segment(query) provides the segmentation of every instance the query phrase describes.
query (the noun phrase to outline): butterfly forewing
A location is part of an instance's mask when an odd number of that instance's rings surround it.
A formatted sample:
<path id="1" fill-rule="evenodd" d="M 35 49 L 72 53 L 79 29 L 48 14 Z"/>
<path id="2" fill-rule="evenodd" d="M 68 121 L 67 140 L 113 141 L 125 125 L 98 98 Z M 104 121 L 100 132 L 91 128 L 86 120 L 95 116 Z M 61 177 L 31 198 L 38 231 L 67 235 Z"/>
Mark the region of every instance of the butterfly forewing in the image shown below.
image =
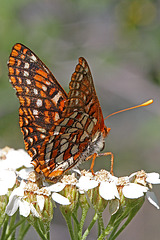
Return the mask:
<path id="1" fill-rule="evenodd" d="M 54 122 L 61 118 L 62 112 L 64 108 L 64 103 L 67 99 L 67 95 L 55 78 L 49 70 L 41 60 L 29 49 L 23 45 L 18 43 L 19 44 L 15 44 L 10 55 L 8 66 L 9 70 L 9 77 L 11 82 L 13 86 L 16 90 L 20 102 L 19 115 L 19 120 L 20 126 L 24 136 L 25 146 L 31 156 L 38 157 L 38 153 L 45 138 L 48 134 L 48 132 L 54 124 Z"/>
<path id="2" fill-rule="evenodd" d="M 13 48 L 10 56 L 8 65 L 9 69 L 9 77 L 11 82 L 17 93 L 20 102 L 19 115 L 19 121 L 22 132 L 24 136 L 25 146 L 28 152 L 32 157 L 32 163 L 38 173 L 42 173 L 46 179 L 56 182 L 64 173 L 78 164 L 86 160 L 87 157 L 100 150 L 101 150 L 104 140 L 104 121 L 100 105 L 95 90 L 91 73 L 87 62 L 83 57 L 79 58 L 79 62 L 76 67 L 71 79 L 69 86 L 70 90 L 68 96 L 47 67 L 30 49 L 21 44 L 16 44 Z"/>
<path id="3" fill-rule="evenodd" d="M 67 114 L 71 113 L 76 110 L 84 112 L 93 117 L 97 119 L 97 126 L 100 130 L 104 128 L 104 122 L 102 113 L 98 98 L 96 94 L 95 88 L 94 85 L 93 80 L 89 66 L 86 60 L 82 57 L 81 56 L 73 74 L 72 73 L 71 81 L 69 85 L 70 90 L 68 96 L 68 101 L 67 101 L 65 110 L 63 115 L 65 116 Z"/>

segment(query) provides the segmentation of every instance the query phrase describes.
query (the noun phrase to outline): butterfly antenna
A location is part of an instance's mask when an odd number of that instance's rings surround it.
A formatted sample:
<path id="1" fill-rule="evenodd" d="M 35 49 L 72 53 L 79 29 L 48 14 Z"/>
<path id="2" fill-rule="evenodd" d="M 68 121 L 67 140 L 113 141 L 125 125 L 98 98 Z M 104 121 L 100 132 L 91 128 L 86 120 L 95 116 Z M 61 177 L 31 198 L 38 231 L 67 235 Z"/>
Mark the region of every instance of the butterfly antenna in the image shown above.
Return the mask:
<path id="1" fill-rule="evenodd" d="M 105 120 L 111 116 L 112 116 L 119 113 L 130 110 L 141 107 L 147 106 L 153 103 L 153 99 L 151 99 L 147 101 L 139 105 L 138 105 L 124 109 L 120 110 L 109 115 L 103 120 Z"/>

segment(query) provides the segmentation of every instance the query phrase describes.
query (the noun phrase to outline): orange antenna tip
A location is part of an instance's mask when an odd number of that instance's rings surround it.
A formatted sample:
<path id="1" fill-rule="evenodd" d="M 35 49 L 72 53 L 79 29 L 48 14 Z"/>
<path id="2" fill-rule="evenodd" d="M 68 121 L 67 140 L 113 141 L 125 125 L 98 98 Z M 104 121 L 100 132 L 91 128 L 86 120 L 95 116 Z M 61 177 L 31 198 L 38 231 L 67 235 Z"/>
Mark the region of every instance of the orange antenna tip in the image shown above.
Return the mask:
<path id="1" fill-rule="evenodd" d="M 116 114 L 119 113 L 130 110 L 141 107 L 147 106 L 153 103 L 153 99 L 151 99 L 147 101 L 139 105 L 138 105 L 124 109 L 113 113 L 107 116 L 104 120 L 108 119 L 107 118 Z"/>
<path id="2" fill-rule="evenodd" d="M 151 99 L 141 104 L 140 106 L 147 106 L 153 103 L 153 99 Z"/>

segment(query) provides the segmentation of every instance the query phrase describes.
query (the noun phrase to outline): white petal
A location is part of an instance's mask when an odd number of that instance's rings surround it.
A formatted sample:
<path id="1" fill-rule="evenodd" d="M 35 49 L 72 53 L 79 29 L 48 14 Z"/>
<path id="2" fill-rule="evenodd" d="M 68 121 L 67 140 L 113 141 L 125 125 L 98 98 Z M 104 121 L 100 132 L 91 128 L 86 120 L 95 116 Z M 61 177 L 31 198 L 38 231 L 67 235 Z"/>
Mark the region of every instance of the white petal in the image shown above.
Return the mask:
<path id="1" fill-rule="evenodd" d="M 49 191 L 54 192 L 59 192 L 63 190 L 66 185 L 64 183 L 58 182 L 55 184 L 53 184 L 46 188 L 50 189 L 49 190 Z"/>
<path id="2" fill-rule="evenodd" d="M 14 185 L 16 181 L 16 175 L 14 171 L 5 169 L 5 170 L 0 171 L 0 184 L 2 180 L 3 182 L 3 184 L 6 185 L 7 188 L 12 188 Z"/>
<path id="3" fill-rule="evenodd" d="M 154 193 L 155 192 L 150 192 L 149 190 L 146 194 L 148 201 L 158 209 L 160 209 L 160 207 L 157 199 Z"/>
<path id="4" fill-rule="evenodd" d="M 0 195 L 3 196 L 1 195 L 6 195 L 8 191 L 8 187 L 4 184 L 5 183 L 1 181 L 0 184 Z"/>
<path id="5" fill-rule="evenodd" d="M 117 184 L 118 178 L 118 177 L 110 175 L 110 180 L 114 182 L 116 183 L 114 184 Z"/>
<path id="6" fill-rule="evenodd" d="M 23 150 L 22 149 L 18 150 L 11 149 L 8 153 L 7 155 L 6 164 L 8 164 L 9 168 L 13 169 L 17 169 L 23 166 L 29 167 L 33 166 L 30 164 L 31 160 L 30 156 Z"/>
<path id="7" fill-rule="evenodd" d="M 123 191 L 124 196 L 127 198 L 133 199 L 138 198 L 144 196 L 144 193 L 147 192 L 148 188 L 140 185 L 139 184 L 131 183 L 128 185 L 124 186 L 122 191 Z"/>
<path id="8" fill-rule="evenodd" d="M 45 199 L 44 196 L 40 195 L 37 195 L 37 202 L 39 206 L 41 213 L 43 211 Z"/>
<path id="9" fill-rule="evenodd" d="M 34 204 L 30 204 L 30 209 L 32 213 L 35 217 L 40 218 L 41 217 L 33 205 Z"/>
<path id="10" fill-rule="evenodd" d="M 116 186 L 114 182 L 101 182 L 99 189 L 99 192 L 100 196 L 106 200 L 111 200 L 117 198 L 119 199 L 119 194 Z"/>
<path id="11" fill-rule="evenodd" d="M 31 172 L 35 169 L 33 168 L 25 168 L 23 169 L 22 169 L 18 172 L 17 172 L 20 178 L 25 179 L 27 179 L 30 172 Z"/>
<path id="12" fill-rule="evenodd" d="M 22 199 L 19 203 L 19 209 L 20 215 L 25 216 L 23 217 L 27 217 L 30 213 L 30 204 L 27 202 L 23 200 Z"/>
<path id="13" fill-rule="evenodd" d="M 10 199 L 6 207 L 6 211 L 5 209 L 6 214 L 9 214 L 7 215 L 12 216 L 17 210 L 19 205 L 20 199 L 16 197 L 18 196 L 14 196 L 14 197 Z"/>
<path id="14" fill-rule="evenodd" d="M 147 173 L 147 177 L 146 180 L 148 183 L 155 184 L 160 184 L 160 175 L 158 173 L 152 172 L 154 173 Z"/>
<path id="15" fill-rule="evenodd" d="M 53 193 L 52 195 L 52 199 L 56 202 L 63 205 L 67 205 L 71 204 L 69 200 L 65 197 L 57 193 Z"/>
<path id="16" fill-rule="evenodd" d="M 98 186 L 98 182 L 94 180 L 89 180 L 91 179 L 85 176 L 81 176 L 83 177 L 80 177 L 79 181 L 76 185 L 79 189 L 79 190 L 83 192 L 84 191 L 89 191 L 87 190 L 92 189 Z"/>

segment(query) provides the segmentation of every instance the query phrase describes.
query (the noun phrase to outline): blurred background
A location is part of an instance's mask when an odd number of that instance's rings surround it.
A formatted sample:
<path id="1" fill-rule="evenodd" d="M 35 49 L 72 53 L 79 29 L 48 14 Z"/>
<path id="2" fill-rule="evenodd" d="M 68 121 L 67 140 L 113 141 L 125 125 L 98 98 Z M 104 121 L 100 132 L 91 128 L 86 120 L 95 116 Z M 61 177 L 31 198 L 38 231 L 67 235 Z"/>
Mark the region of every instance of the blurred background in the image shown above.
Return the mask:
<path id="1" fill-rule="evenodd" d="M 105 151 L 112 151 L 115 157 L 114 172 L 116 176 L 123 176 L 142 169 L 148 172 L 160 172 L 160 0 L 100 0 L 78 0 L 18 0 L 6 1 L 0 0 L 0 122 L 0 148 L 7 146 L 13 147 L 17 149 L 24 148 L 23 138 L 18 124 L 18 112 L 19 102 L 11 85 L 8 80 L 8 70 L 6 64 L 13 45 L 17 42 L 21 42 L 35 52 L 40 58 L 47 65 L 59 82 L 67 92 L 70 78 L 78 61 L 78 57 L 82 56 L 86 58 L 91 68 L 98 97 L 105 117 L 111 113 L 127 107 L 139 104 L 151 98 L 155 99 L 154 103 L 147 107 L 130 111 L 113 116 L 106 120 L 106 125 L 112 128 L 106 142 Z M 121 240 L 136 239 L 147 240 L 151 239 L 155 240 L 159 239 L 160 233 L 160 213 L 146 201 L 144 205 L 138 214 L 126 229 L 117 239 Z M 51 235 L 55 240 L 70 239 L 65 223 L 58 209 L 55 210 Z M 110 169 L 109 158 L 97 158 L 95 165 L 95 171 L 102 168 Z M 34 230 L 30 229 L 31 239 L 39 239 Z M 159 186 L 155 186 L 154 190 L 160 202 L 160 195 Z M 95 239 L 96 226 L 88 239 Z M 90 166 L 90 162 L 81 165 L 81 169 Z M 25 240 L 30 239 L 27 234 Z"/>

